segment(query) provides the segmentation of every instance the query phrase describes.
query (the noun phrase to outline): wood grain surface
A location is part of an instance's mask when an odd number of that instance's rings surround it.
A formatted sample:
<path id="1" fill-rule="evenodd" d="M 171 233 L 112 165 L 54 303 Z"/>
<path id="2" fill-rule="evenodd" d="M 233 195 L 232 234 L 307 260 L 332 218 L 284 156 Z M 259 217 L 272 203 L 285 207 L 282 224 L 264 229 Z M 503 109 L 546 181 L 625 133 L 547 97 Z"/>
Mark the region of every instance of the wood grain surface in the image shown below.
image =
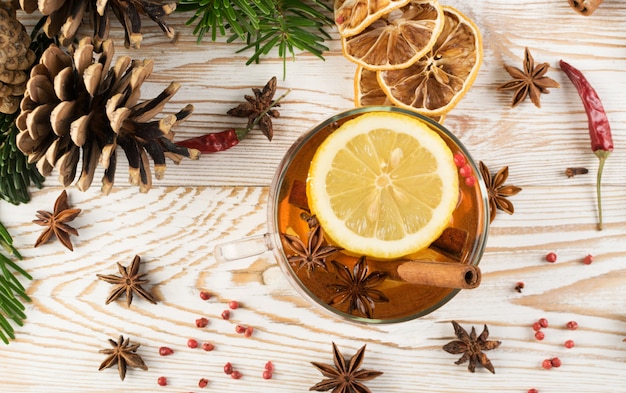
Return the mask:
<path id="1" fill-rule="evenodd" d="M 344 59 L 335 30 L 324 62 L 308 54 L 299 54 L 282 80 L 282 61 L 275 56 L 245 67 L 246 54 L 224 41 L 197 44 L 184 14 L 175 14 L 169 21 L 181 34 L 177 45 L 168 44 L 158 28 L 147 22 L 141 51 L 128 51 L 118 46 L 116 53 L 155 59 L 155 70 L 142 91 L 142 97 L 152 98 L 174 80 L 183 86 L 165 110 L 172 113 L 191 102 L 196 113 L 176 131 L 180 139 L 243 124 L 224 113 L 255 87 L 261 87 L 274 74 L 279 78 L 279 93 L 291 89 L 275 121 L 275 137 L 270 143 L 257 131 L 230 151 L 169 165 L 166 174 L 147 195 L 128 185 L 125 165 L 121 162 L 114 190 L 106 197 L 99 190 L 100 171 L 88 192 L 68 187 L 70 205 L 83 210 L 73 223 L 79 233 L 72 253 L 55 241 L 33 249 L 42 227 L 32 223 L 37 210 L 50 210 L 62 190 L 53 173 L 42 190 L 33 190 L 31 203 L 16 206 L 0 201 L 0 220 L 7 226 L 24 258 L 20 263 L 35 279 L 24 282 L 33 301 L 27 305 L 28 319 L 9 346 L 0 345 L 0 391 L 5 392 L 304 392 L 324 377 L 309 362 L 332 363 L 332 341 L 349 357 L 366 343 L 364 367 L 385 373 L 366 384 L 374 392 L 524 392 L 533 387 L 542 393 L 563 392 L 613 393 L 626 391 L 626 213 L 626 130 L 626 1 L 606 0 L 590 18 L 578 15 L 565 1 L 445 0 L 475 20 L 484 37 L 484 63 L 473 87 L 443 123 L 457 135 L 476 159 L 484 161 L 493 171 L 509 165 L 509 182 L 524 189 L 514 198 L 515 215 L 498 214 L 490 229 L 487 248 L 480 265 L 483 275 L 481 287 L 462 292 L 441 309 L 417 320 L 391 325 L 360 325 L 333 318 L 307 302 L 286 280 L 271 254 L 218 264 L 212 253 L 216 244 L 267 232 L 266 215 L 270 181 L 283 154 L 303 132 L 332 114 L 352 107 L 354 65 Z M 557 66 L 561 58 L 585 72 L 602 99 L 612 125 L 616 149 L 607 162 L 603 179 L 604 231 L 596 230 L 595 172 L 599 161 L 590 151 L 586 116 L 575 90 Z M 552 64 L 548 75 L 562 84 L 542 98 L 542 109 L 527 102 L 510 110 L 510 94 L 495 89 L 509 78 L 502 65 L 519 66 L 526 46 L 538 61 Z M 500 347 L 487 353 L 497 370 L 494 376 L 481 367 L 473 374 L 440 347 L 454 339 L 451 319 L 468 328 L 489 325 L 490 339 L 503 341 Z M 139 254 L 159 304 L 153 305 L 137 297 L 129 309 L 124 300 L 104 305 L 110 286 L 95 275 L 116 273 L 116 262 L 127 265 Z M 137 343 L 149 370 L 130 369 L 123 383 L 114 369 L 98 371 L 108 341 L 122 334 Z M 541 316 L 550 321 L 545 340 L 537 341 L 531 326 Z M 214 343 L 215 351 L 187 348 L 188 338 Z M 563 171 L 570 166 L 586 166 L 591 173 L 567 179 Z M 241 302 L 228 322 L 219 316 L 232 299 Z M 235 381 L 221 370 L 228 361 L 244 375 Z M 562 367 L 544 371 L 541 361 L 559 356 Z M 255 332 L 249 339 L 235 332 L 236 324 L 253 326 Z M 265 381 L 261 376 L 267 360 L 276 364 L 273 378 Z M 170 346 L 176 353 L 167 357 L 158 356 L 159 346 Z M 195 319 L 204 316 L 211 321 L 205 329 L 196 328 Z M 553 265 L 544 261 L 547 252 L 557 252 L 558 260 Z M 564 328 L 570 319 L 581 326 L 575 332 Z M 201 289 L 214 294 L 209 301 L 199 299 Z M 521 294 L 513 290 L 517 280 L 526 283 Z M 197 388 L 200 377 L 211 380 L 205 389 Z M 168 377 L 168 387 L 157 386 L 159 376 Z M 581 262 L 588 253 L 595 257 L 591 266 Z M 31 27 L 36 17 L 19 15 Z M 570 338 L 577 344 L 569 350 L 562 344 Z M 112 34 L 123 37 L 116 23 Z"/>

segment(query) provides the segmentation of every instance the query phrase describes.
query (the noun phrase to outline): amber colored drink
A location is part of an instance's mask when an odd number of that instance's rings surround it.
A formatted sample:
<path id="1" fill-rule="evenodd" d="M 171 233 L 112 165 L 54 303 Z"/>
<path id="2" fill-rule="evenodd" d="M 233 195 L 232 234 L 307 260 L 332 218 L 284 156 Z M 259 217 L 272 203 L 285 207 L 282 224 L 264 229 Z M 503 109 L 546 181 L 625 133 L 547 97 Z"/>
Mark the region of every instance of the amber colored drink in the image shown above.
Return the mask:
<path id="1" fill-rule="evenodd" d="M 462 244 L 431 246 L 414 254 L 395 260 L 377 260 L 366 256 L 368 274 L 375 272 L 384 272 L 387 278 L 373 289 L 383 294 L 385 299 L 375 296 L 371 300 L 370 316 L 357 307 L 349 310 L 350 301 L 339 302 L 336 284 L 344 283 L 331 262 L 335 260 L 352 271 L 360 256 L 341 251 L 332 254 L 326 260 L 326 269 L 318 267 L 312 270 L 284 262 L 283 268 L 308 296 L 330 311 L 352 320 L 367 322 L 396 322 L 415 318 L 429 313 L 440 307 L 458 293 L 458 289 L 437 287 L 408 283 L 396 277 L 395 271 L 399 264 L 409 259 L 438 261 L 465 264 L 478 264 L 486 241 L 488 222 L 487 206 L 484 186 L 475 164 L 465 149 L 456 138 L 436 123 L 423 117 L 424 122 L 443 138 L 453 153 L 461 153 L 470 165 L 477 182 L 468 186 L 459 173 L 459 201 L 448 225 L 454 233 L 463 234 L 466 240 Z M 317 132 L 308 135 L 292 147 L 292 158 L 283 170 L 275 191 L 276 215 L 276 233 L 297 236 L 306 244 L 310 229 L 310 213 L 308 209 L 304 188 L 312 158 L 321 142 L 344 122 L 370 109 L 361 108 L 346 113 L 319 126 Z M 285 238 L 281 236 L 282 247 L 276 251 L 284 253 L 281 259 L 285 261 L 294 254 Z"/>

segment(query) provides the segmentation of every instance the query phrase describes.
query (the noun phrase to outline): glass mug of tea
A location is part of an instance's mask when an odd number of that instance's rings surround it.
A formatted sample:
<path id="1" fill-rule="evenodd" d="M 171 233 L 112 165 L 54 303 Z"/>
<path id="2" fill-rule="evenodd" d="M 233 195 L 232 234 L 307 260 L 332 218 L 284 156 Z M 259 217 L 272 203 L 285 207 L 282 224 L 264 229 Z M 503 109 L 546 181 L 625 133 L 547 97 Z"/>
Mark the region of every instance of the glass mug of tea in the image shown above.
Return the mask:
<path id="1" fill-rule="evenodd" d="M 370 323 L 388 323 L 405 321 L 425 315 L 444 305 L 462 289 L 478 287 L 481 277 L 478 266 L 486 244 L 489 225 L 488 195 L 478 167 L 462 143 L 442 125 L 431 119 L 411 111 L 389 106 L 371 106 L 353 109 L 332 116 L 302 135 L 288 150 L 280 164 L 271 183 L 267 213 L 268 233 L 216 245 L 214 255 L 218 261 L 234 260 L 271 251 L 289 282 L 303 296 L 332 314 L 351 321 Z M 431 181 L 412 174 L 391 193 L 393 204 L 379 199 L 375 205 L 363 192 L 363 199 L 342 208 L 339 195 L 361 192 L 350 174 L 370 171 L 367 163 L 349 170 L 332 167 L 337 164 L 326 158 L 347 147 L 355 150 L 346 155 L 360 156 L 365 162 L 392 143 L 387 160 L 380 166 L 399 167 L 397 172 L 385 167 L 385 175 L 376 177 L 376 187 L 387 187 L 396 180 L 392 173 L 406 173 L 407 162 L 413 169 L 427 171 Z M 367 206 L 365 215 L 373 219 L 391 212 L 399 215 L 402 225 L 414 232 L 428 232 L 429 236 L 400 237 L 394 240 L 382 240 L 342 236 L 352 230 L 341 226 L 363 204 Z M 359 127 L 377 135 L 363 146 L 358 146 L 358 140 L 342 141 L 338 136 Z M 409 135 L 406 144 L 396 134 L 412 133 L 416 127 L 435 144 L 422 140 L 429 154 L 413 153 L 423 146 L 413 147 L 414 138 Z M 387 229 L 382 223 L 375 224 L 384 238 L 396 226 L 392 221 Z M 333 180 L 330 172 L 343 170 L 347 176 Z M 366 225 L 367 218 L 356 220 L 355 231 Z M 340 189 L 335 196 L 328 196 L 330 188 Z M 351 211 L 335 214 L 326 211 L 334 209 Z M 432 172 L 441 177 L 432 182 Z M 440 186 L 444 190 L 430 195 L 431 190 L 438 190 Z M 419 218 L 421 207 L 427 214 Z M 410 222 L 411 216 L 416 216 L 415 223 Z M 407 244 L 417 249 L 404 249 Z M 410 189 L 404 197 L 404 189 Z"/>

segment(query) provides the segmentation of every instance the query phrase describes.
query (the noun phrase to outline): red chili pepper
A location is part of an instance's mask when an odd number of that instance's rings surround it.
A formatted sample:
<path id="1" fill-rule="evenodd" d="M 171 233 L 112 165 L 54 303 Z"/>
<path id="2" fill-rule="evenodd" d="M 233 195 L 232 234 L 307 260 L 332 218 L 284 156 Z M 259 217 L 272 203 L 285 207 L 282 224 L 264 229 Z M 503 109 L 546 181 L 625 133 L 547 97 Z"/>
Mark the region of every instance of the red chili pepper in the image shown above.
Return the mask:
<path id="1" fill-rule="evenodd" d="M 560 67 L 570 79 L 576 88 L 582 101 L 588 117 L 588 125 L 591 142 L 591 148 L 600 161 L 597 176 L 597 182 L 596 186 L 597 190 L 598 210 L 599 219 L 598 224 L 598 229 L 602 230 L 601 179 L 604 165 L 606 160 L 614 148 L 609 121 L 598 94 L 585 77 L 582 72 L 562 60 L 560 60 Z"/>
<path id="2" fill-rule="evenodd" d="M 231 148 L 236 145 L 247 136 L 250 130 L 252 130 L 268 111 L 272 110 L 290 91 L 290 89 L 272 102 L 272 104 L 256 117 L 256 119 L 246 128 L 233 128 L 218 132 L 211 133 L 177 142 L 176 145 L 188 148 L 196 149 L 203 153 L 213 153 L 223 151 Z"/>
<path id="3" fill-rule="evenodd" d="M 212 153 L 226 150 L 238 144 L 241 140 L 245 138 L 249 130 L 240 128 L 236 129 L 232 128 L 219 132 L 211 133 L 177 142 L 175 143 L 180 146 L 199 150 L 202 153 Z"/>

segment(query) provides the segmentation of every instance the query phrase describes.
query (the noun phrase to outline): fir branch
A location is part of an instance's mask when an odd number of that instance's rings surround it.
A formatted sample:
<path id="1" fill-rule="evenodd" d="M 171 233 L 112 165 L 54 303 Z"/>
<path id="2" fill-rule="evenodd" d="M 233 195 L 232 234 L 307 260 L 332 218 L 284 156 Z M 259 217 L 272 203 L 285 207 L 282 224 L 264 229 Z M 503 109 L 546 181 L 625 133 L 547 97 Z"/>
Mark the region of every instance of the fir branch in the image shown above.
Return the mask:
<path id="1" fill-rule="evenodd" d="M 228 1 L 212 0 L 180 0 L 176 11 L 196 12 L 187 22 L 188 26 L 195 24 L 194 34 L 198 35 L 198 43 L 210 32 L 212 40 L 216 40 L 218 35 L 225 36 L 230 32 L 229 42 L 240 40 L 246 43 L 237 53 L 251 49 L 255 50 L 246 64 L 260 61 L 261 57 L 268 55 L 276 47 L 282 60 L 285 73 L 287 57 L 295 60 L 295 50 L 307 51 L 323 60 L 323 53 L 328 49 L 323 43 L 331 37 L 324 29 L 333 25 L 332 9 L 327 0 L 310 0 L 305 2 L 297 0 L 259 0 L 252 2 L 237 0 Z"/>
<path id="2" fill-rule="evenodd" d="M 26 318 L 25 307 L 20 300 L 27 302 L 31 301 L 30 297 L 26 294 L 25 288 L 16 276 L 17 273 L 29 280 L 33 280 L 31 276 L 8 257 L 0 252 L 0 338 L 5 344 L 9 344 L 9 340 L 15 338 L 14 329 L 9 320 L 20 326 L 23 326 L 23 322 Z M 22 260 L 21 256 L 13 246 L 13 240 L 4 225 L 0 222 L 0 245 L 19 260 Z"/>
<path id="3" fill-rule="evenodd" d="M 43 185 L 44 178 L 33 164 L 28 163 L 27 159 L 21 151 L 19 151 L 16 145 L 16 137 L 19 132 L 14 123 L 18 113 L 10 115 L 0 114 L 0 198 L 16 205 L 22 203 L 26 203 L 30 201 L 30 195 L 27 188 L 32 184 L 39 188 Z"/>

